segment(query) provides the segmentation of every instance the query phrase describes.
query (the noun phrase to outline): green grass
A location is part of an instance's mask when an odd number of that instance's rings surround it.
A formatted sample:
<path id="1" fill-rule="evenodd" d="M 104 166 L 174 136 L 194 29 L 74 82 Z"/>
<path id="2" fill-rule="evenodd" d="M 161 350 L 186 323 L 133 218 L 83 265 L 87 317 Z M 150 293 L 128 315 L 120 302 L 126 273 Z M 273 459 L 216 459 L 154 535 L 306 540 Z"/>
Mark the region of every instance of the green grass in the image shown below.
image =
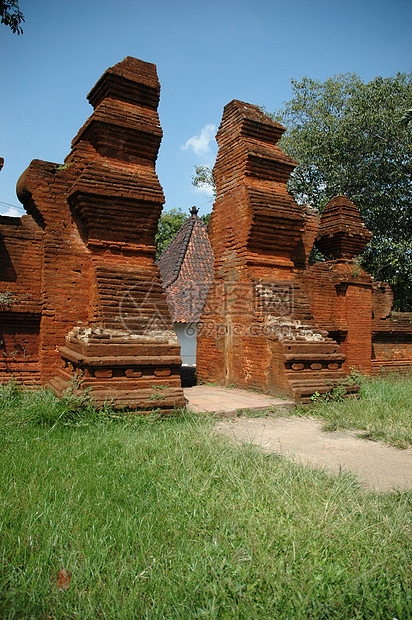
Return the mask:
<path id="1" fill-rule="evenodd" d="M 360 391 L 359 398 L 350 397 L 345 399 L 339 398 L 330 400 L 318 399 L 309 407 L 298 408 L 294 413 L 318 417 L 325 421 L 325 430 L 350 429 L 359 429 L 363 437 L 388 442 L 400 448 L 406 448 L 412 445 L 412 377 L 393 374 L 387 377 L 372 379 L 366 377 L 356 376 L 356 380 L 360 383 Z"/>
<path id="2" fill-rule="evenodd" d="M 281 457 L 264 455 L 251 446 L 239 446 L 213 433 L 212 421 L 185 413 L 160 420 L 156 415 L 125 420 L 111 418 L 111 410 L 99 413 L 81 407 L 70 398 L 59 402 L 49 392 L 23 393 L 12 386 L 0 389 L 0 465 L 2 473 L 0 481 L 0 617 L 26 619 L 161 619 L 243 618 L 248 619 L 412 619 L 412 493 L 378 494 L 364 491 L 346 474 L 335 477 L 287 461 Z M 68 591 L 57 589 L 58 572 L 66 568 L 72 576 Z"/>

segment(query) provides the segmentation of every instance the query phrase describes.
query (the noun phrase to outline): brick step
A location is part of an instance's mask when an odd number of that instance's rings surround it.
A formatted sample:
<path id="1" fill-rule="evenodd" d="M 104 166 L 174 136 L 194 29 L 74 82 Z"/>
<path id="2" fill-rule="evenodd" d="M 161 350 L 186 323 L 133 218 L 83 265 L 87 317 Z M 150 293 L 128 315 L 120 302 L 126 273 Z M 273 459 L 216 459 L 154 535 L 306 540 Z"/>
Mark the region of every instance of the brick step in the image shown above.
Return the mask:
<path id="1" fill-rule="evenodd" d="M 102 406 L 108 403 L 115 409 L 126 409 L 131 410 L 136 413 L 147 413 L 155 409 L 159 409 L 164 413 L 170 412 L 176 407 L 184 407 L 186 403 L 180 384 L 179 387 L 168 387 L 161 390 L 156 390 L 152 388 L 144 389 L 114 389 L 110 390 L 106 389 L 99 390 L 99 389 L 92 390 L 91 395 L 92 399 L 97 406 Z M 50 386 L 57 395 L 61 396 L 68 387 L 68 381 L 62 376 L 56 376 L 50 382 Z M 83 394 L 81 389 L 73 392 L 74 396 Z"/>
<path id="2" fill-rule="evenodd" d="M 290 384 L 295 400 L 304 404 L 311 402 L 311 397 L 315 394 L 325 394 L 331 391 L 335 387 L 339 386 L 345 377 L 345 375 L 332 378 L 321 378 L 303 379 L 299 378 L 295 380 L 291 380 Z M 345 396 L 356 395 L 360 389 L 357 383 L 349 386 L 345 386 L 346 393 Z"/>
<path id="3" fill-rule="evenodd" d="M 8 356 L 2 356 L 0 359 L 0 371 L 5 370 L 11 372 L 36 372 L 38 369 L 38 365 L 39 361 L 38 358 L 30 357 L 19 357 L 10 355 Z"/>
<path id="4" fill-rule="evenodd" d="M 320 340 L 309 340 L 303 341 L 287 340 L 283 342 L 283 347 L 285 363 L 285 373 L 294 397 L 297 402 L 308 403 L 313 395 L 317 393 L 322 394 L 329 392 L 344 381 L 347 376 L 346 372 L 341 368 L 346 356 L 341 352 L 339 344 L 327 336 L 323 337 L 322 331 L 308 325 L 301 327 L 301 331 L 310 329 L 316 338 L 316 333 L 320 335 Z M 358 393 L 359 386 L 347 386 L 347 393 Z"/>
<path id="5" fill-rule="evenodd" d="M 372 360 L 371 365 L 371 376 L 379 376 L 386 375 L 392 372 L 403 374 L 410 374 L 412 369 L 412 359 L 400 358 L 402 359 L 381 360 L 383 359 L 376 360 Z"/>
<path id="6" fill-rule="evenodd" d="M 314 370 L 309 367 L 298 371 L 290 369 L 286 369 L 286 375 L 289 381 L 289 382 L 298 381 L 300 380 L 305 381 L 310 380 L 310 377 L 312 377 L 314 383 L 317 380 L 329 380 L 334 381 L 343 379 L 347 377 L 347 375 L 345 371 L 341 369 L 326 369 L 328 368 Z"/>

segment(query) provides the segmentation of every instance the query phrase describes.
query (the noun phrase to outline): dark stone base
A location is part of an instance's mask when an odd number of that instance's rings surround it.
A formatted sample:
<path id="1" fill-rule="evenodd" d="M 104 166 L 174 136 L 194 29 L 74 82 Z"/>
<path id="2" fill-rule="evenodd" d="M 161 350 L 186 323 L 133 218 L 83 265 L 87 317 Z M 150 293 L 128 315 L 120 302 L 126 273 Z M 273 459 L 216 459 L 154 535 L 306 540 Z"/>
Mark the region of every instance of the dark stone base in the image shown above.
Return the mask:
<path id="1" fill-rule="evenodd" d="M 180 372 L 181 382 L 182 388 L 191 387 L 195 386 L 197 383 L 196 370 L 196 366 L 183 366 L 180 368 Z"/>

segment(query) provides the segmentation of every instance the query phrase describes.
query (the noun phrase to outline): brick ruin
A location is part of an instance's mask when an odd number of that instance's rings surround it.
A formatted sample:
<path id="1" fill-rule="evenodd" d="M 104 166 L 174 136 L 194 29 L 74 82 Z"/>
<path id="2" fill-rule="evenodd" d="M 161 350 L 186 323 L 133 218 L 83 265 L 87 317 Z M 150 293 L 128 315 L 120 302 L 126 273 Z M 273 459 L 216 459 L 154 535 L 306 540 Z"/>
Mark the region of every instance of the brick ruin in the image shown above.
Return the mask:
<path id="1" fill-rule="evenodd" d="M 92 389 L 94 401 L 144 411 L 159 407 L 164 411 L 186 404 L 179 377 L 180 349 L 170 317 L 155 255 L 154 239 L 164 198 L 154 167 L 162 135 L 157 111 L 160 89 L 155 65 L 129 57 L 106 71 L 87 97 L 94 111 L 72 142 L 72 148 L 63 165 L 34 159 L 18 181 L 17 193 L 28 214 L 20 218 L 0 216 L 0 381 L 12 379 L 27 384 L 49 384 L 60 395 L 69 385 Z M 226 106 L 217 136 L 219 150 L 214 172 L 218 192 L 208 230 L 214 253 L 214 279 L 198 329 L 197 372 L 199 379 L 291 396 L 305 402 L 316 392 L 325 392 L 343 380 L 351 368 L 373 375 L 388 371 L 409 372 L 412 366 L 412 314 L 392 312 L 393 294 L 388 284 L 373 281 L 356 260 L 371 237 L 355 205 L 343 196 L 335 197 L 320 216 L 312 207 L 297 205 L 285 186 L 296 163 L 276 146 L 285 128 L 265 116 L 257 107 L 235 100 Z M 309 255 L 314 243 L 323 252 L 327 261 L 310 265 Z"/>
<path id="2" fill-rule="evenodd" d="M 116 407 L 127 407 L 142 411 L 159 407 L 165 411 L 185 403 L 179 375 L 180 349 L 170 318 L 158 268 L 154 262 L 155 250 L 154 239 L 164 198 L 155 170 L 155 163 L 162 136 L 157 110 L 160 91 L 155 65 L 129 57 L 105 72 L 87 97 L 94 111 L 72 142 L 72 148 L 63 165 L 34 159 L 18 181 L 17 193 L 28 214 L 20 218 L 0 217 L 1 328 L 0 375 L 2 381 L 11 377 L 25 383 L 50 384 L 59 395 L 81 374 L 81 388 L 93 388 L 92 397 L 99 404 L 109 401 Z"/>
<path id="3" fill-rule="evenodd" d="M 371 238 L 355 205 L 342 195 L 330 202 L 320 217 L 311 207 L 298 205 L 286 189 L 287 180 L 297 163 L 283 153 L 277 143 L 285 129 L 262 113 L 256 106 L 235 100 L 225 106 L 221 124 L 216 137 L 219 149 L 214 171 L 217 195 L 209 225 L 209 234 L 214 254 L 214 282 L 210 291 L 198 331 L 197 374 L 203 381 L 216 381 L 220 384 L 259 389 L 267 393 L 287 395 L 306 403 L 312 394 L 326 392 L 341 382 L 352 368 L 367 374 L 391 370 L 406 371 L 412 368 L 412 314 L 391 312 L 393 298 L 389 285 L 375 282 L 359 265 L 356 259 Z M 326 258 L 325 262 L 309 265 L 309 254 L 315 242 Z"/>

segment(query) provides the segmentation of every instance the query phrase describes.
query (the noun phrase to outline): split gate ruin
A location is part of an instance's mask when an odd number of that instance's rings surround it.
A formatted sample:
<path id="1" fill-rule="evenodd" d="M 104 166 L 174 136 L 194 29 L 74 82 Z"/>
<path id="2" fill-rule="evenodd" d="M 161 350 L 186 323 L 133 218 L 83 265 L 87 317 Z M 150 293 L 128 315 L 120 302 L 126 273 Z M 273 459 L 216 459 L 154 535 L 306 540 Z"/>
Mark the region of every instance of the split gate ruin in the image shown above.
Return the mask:
<path id="1" fill-rule="evenodd" d="M 72 142 L 72 148 L 63 165 L 34 160 L 19 180 L 16 191 L 28 214 L 20 218 L 0 216 L 0 379 L 30 384 L 48 384 L 60 395 L 75 378 L 80 388 L 91 387 L 94 400 L 141 411 L 159 408 L 165 411 L 185 404 L 179 373 L 181 353 L 168 310 L 155 255 L 154 239 L 164 198 L 154 167 L 162 135 L 157 111 L 160 89 L 155 65 L 129 57 L 106 71 L 87 97 L 95 110 Z M 313 393 L 327 391 L 345 377 L 352 368 L 371 375 L 392 370 L 407 372 L 412 368 L 412 313 L 392 313 L 393 296 L 388 284 L 376 282 L 354 262 L 371 237 L 355 205 L 343 196 L 335 197 L 320 216 L 310 207 L 296 204 L 285 185 L 296 164 L 276 146 L 285 128 L 265 116 L 257 107 L 235 100 L 226 106 L 217 136 L 219 150 L 214 172 L 218 193 L 208 229 L 215 257 L 213 281 L 198 331 L 197 375 L 203 380 L 293 396 L 297 400 L 307 401 Z M 327 258 L 325 262 L 309 265 L 309 254 L 314 242 Z"/>

